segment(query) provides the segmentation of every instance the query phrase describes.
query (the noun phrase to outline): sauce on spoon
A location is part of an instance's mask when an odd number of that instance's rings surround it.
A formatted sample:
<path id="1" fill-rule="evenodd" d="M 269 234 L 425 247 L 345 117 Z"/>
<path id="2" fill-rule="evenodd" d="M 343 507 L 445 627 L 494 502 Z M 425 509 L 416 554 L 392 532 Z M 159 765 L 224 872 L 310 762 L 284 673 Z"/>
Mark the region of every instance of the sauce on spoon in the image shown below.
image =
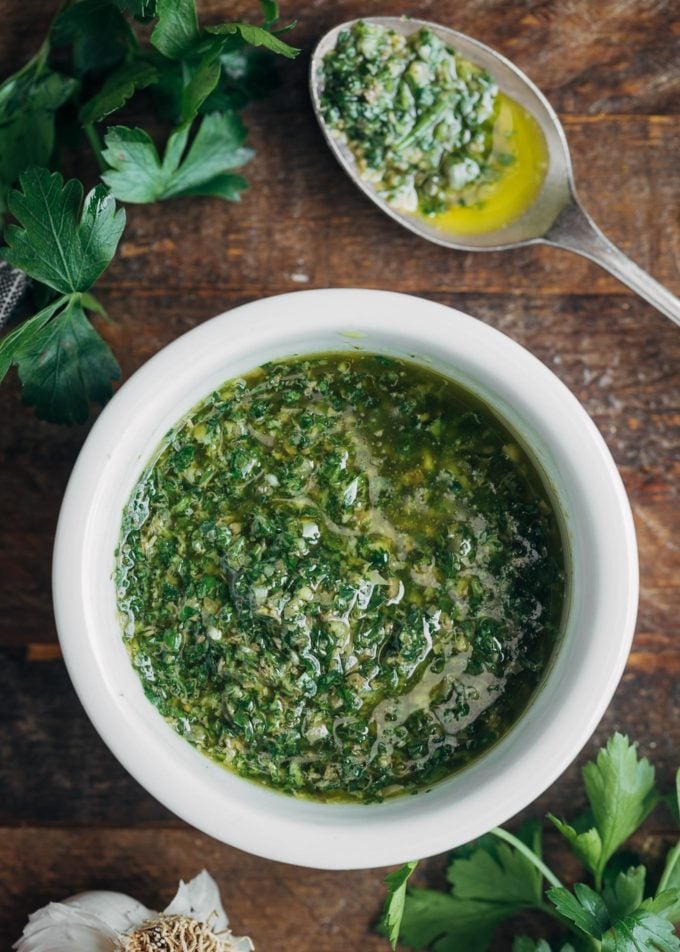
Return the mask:
<path id="1" fill-rule="evenodd" d="M 479 234 L 500 229 L 517 219 L 533 204 L 541 189 L 548 167 L 548 152 L 546 142 L 539 125 L 532 115 L 519 104 L 500 92 L 498 96 L 499 108 L 494 125 L 491 158 L 493 165 L 501 162 L 500 173 L 495 180 L 470 186 L 461 196 L 460 203 L 451 205 L 446 211 L 428 218 L 444 231 L 463 235 Z M 509 155 L 511 160 L 500 158 Z"/>
<path id="2" fill-rule="evenodd" d="M 548 149 L 539 124 L 526 109 L 500 91 L 492 75 L 461 56 L 426 26 L 406 36 L 379 24 L 358 21 L 339 34 L 335 48 L 327 53 L 322 64 L 323 91 L 321 100 L 324 119 L 335 136 L 352 152 L 358 172 L 395 210 L 428 220 L 447 232 L 464 235 L 480 234 L 502 228 L 522 215 L 532 205 L 540 191 L 548 167 Z"/>

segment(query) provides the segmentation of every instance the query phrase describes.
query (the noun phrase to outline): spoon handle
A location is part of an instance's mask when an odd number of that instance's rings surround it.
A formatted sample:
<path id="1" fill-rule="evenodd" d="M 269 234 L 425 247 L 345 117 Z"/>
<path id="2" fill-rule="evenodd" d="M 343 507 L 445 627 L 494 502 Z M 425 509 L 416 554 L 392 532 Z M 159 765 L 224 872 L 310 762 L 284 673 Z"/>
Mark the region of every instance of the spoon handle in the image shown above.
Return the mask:
<path id="1" fill-rule="evenodd" d="M 603 233 L 576 199 L 572 198 L 571 202 L 565 207 L 546 233 L 543 240 L 546 244 L 572 251 L 588 258 L 603 267 L 674 322 L 680 325 L 680 300 L 619 250 Z"/>

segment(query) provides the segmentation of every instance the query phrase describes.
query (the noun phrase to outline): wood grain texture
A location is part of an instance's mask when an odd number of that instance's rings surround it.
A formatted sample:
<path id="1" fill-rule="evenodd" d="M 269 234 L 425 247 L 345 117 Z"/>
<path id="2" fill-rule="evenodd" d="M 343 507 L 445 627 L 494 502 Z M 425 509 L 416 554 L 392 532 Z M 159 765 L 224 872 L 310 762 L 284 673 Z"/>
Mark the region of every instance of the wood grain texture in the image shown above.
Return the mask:
<path id="1" fill-rule="evenodd" d="M 680 149 L 680 10 L 674 0 L 535 0 L 421 0 L 416 5 L 397 0 L 284 0 L 284 12 L 301 20 L 294 36 L 305 52 L 297 63 L 283 65 L 284 85 L 272 98 L 249 109 L 248 122 L 257 156 L 246 171 L 252 187 L 238 207 L 208 200 L 182 200 L 150 208 L 132 208 L 119 255 L 98 286 L 114 323 L 103 328 L 127 376 L 165 344 L 214 314 L 263 295 L 325 285 L 382 287 L 418 294 L 464 309 L 513 337 L 541 358 L 577 395 L 600 428 L 621 470 L 635 515 L 641 559 L 641 604 L 634 647 L 618 693 L 583 756 L 523 816 L 540 817 L 548 808 L 571 817 L 584 806 L 578 767 L 615 728 L 629 732 L 657 765 L 661 784 L 669 788 L 678 759 L 680 702 L 678 501 L 680 398 L 678 379 L 680 335 L 675 327 L 586 260 L 545 247 L 498 254 L 456 254 L 420 241 L 384 217 L 345 179 L 322 142 L 306 97 L 306 57 L 323 30 L 361 14 L 412 13 L 471 33 L 510 56 L 543 88 L 561 115 L 573 153 L 576 178 L 585 204 L 612 239 L 675 292 L 680 294 L 680 181 L 677 159 Z M 254 935 L 260 952 L 338 952 L 387 948 L 370 930 L 382 903 L 382 871 L 328 874 L 268 863 L 216 843 L 190 829 L 146 794 L 106 750 L 81 710 L 58 655 L 49 590 L 51 548 L 60 500 L 88 427 L 65 430 L 38 422 L 19 402 L 16 380 L 0 387 L 0 946 L 9 947 L 29 911 L 49 899 L 92 886 L 128 890 L 153 906 L 168 900 L 177 880 L 207 865 L 218 878 L 235 926 Z M 38 44 L 56 4 L 34 3 L 0 0 L 0 60 L 4 74 L 22 63 Z M 636 844 L 659 859 L 671 836 L 670 819 L 662 810 Z M 253 0 L 211 0 L 200 5 L 207 20 L 252 14 Z M 555 834 L 548 834 L 547 851 L 570 879 L 579 873 Z M 424 864 L 422 882 L 440 883 L 443 859 Z M 76 160 L 77 171 L 91 176 L 91 161 Z M 508 930 L 498 938 L 497 949 L 510 949 Z"/>
<path id="2" fill-rule="evenodd" d="M 680 85 L 676 61 L 680 47 L 680 14 L 675 0 L 527 0 L 419 0 L 410 3 L 398 0 L 286 0 L 281 3 L 284 18 L 298 18 L 299 24 L 293 36 L 295 43 L 307 54 L 321 34 L 338 23 L 361 16 L 403 14 L 436 21 L 474 36 L 511 58 L 540 85 L 560 112 L 600 113 L 677 114 Z M 58 3 L 45 0 L 33 0 L 30 17 L 26 17 L 26 5 L 16 0 L 2 0 L 3 24 L 3 70 L 8 70 L 34 52 Z M 199 0 L 198 7 L 206 24 L 236 17 L 253 18 L 254 0 Z M 297 92 L 292 85 L 288 88 L 292 99 Z M 296 74 L 301 75 L 305 64 L 304 58 Z"/>
<path id="3" fill-rule="evenodd" d="M 12 871 L 0 895 L 0 936 L 7 935 L 7 942 L 18 935 L 25 919 L 21 912 L 90 888 L 120 891 L 123 876 L 124 888 L 151 908 L 163 908 L 174 894 L 179 878 L 187 879 L 207 866 L 220 885 L 223 901 L 236 934 L 249 933 L 259 952 L 387 952 L 388 944 L 373 932 L 384 899 L 379 885 L 387 869 L 325 873 L 266 861 L 223 846 L 188 828 L 164 831 L 162 837 L 156 830 L 128 828 L 114 830 L 94 828 L 72 830 L 0 827 L 0 868 Z M 528 915 L 515 918 L 497 935 L 493 952 L 508 952 L 512 936 L 518 933 L 545 936 L 556 932 L 550 920 Z M 649 842 L 670 844 L 668 830 L 650 821 L 631 845 L 647 859 Z M 443 887 L 443 862 L 435 859 L 416 873 L 414 884 Z M 547 834 L 546 855 L 549 863 L 561 859 L 557 832 Z M 567 882 L 579 873 L 576 864 L 559 870 Z M 650 865 L 656 876 L 659 863 Z"/>
<path id="4" fill-rule="evenodd" d="M 246 932 L 254 938 L 258 950 L 309 952 L 332 952 L 360 948 L 369 952 L 385 950 L 385 942 L 369 932 L 380 908 L 379 892 L 374 888 L 384 871 L 325 874 L 270 862 L 227 848 L 190 829 L 167 831 L 160 837 L 156 831 L 135 829 L 66 831 L 28 828 L 21 830 L 0 830 L 0 868 L 14 865 L 15 877 L 0 897 L 0 918 L 6 925 L 8 938 L 17 935 L 24 923 L 20 910 L 36 908 L 49 900 L 93 888 L 120 890 L 122 869 L 125 873 L 125 889 L 154 909 L 168 905 L 180 878 L 188 879 L 206 866 L 222 886 L 222 897 L 236 935 Z M 52 868 L 45 868 L 41 858 L 47 854 L 56 860 Z M 18 856 L 24 858 L 20 866 L 15 864 Z"/>

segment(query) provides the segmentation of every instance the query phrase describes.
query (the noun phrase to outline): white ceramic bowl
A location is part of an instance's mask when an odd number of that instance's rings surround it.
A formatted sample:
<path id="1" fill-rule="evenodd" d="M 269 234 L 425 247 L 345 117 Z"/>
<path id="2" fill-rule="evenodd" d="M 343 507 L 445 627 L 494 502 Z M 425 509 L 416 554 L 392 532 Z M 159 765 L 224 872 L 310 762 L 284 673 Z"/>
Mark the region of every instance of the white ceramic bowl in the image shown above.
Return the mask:
<path id="1" fill-rule="evenodd" d="M 618 472 L 602 438 L 577 400 L 541 362 L 507 337 L 459 311 L 415 297 L 372 290 L 318 290 L 273 297 L 234 309 L 192 330 L 151 359 L 120 390 L 97 421 L 80 454 L 63 502 L 54 554 L 54 602 L 61 645 L 73 683 L 96 729 L 121 763 L 155 797 L 188 822 L 224 842 L 268 858 L 317 868 L 344 869 L 392 864 L 445 851 L 478 836 L 523 809 L 560 775 L 591 735 L 610 700 L 624 668 L 634 630 L 638 584 L 636 543 L 629 505 Z M 145 698 L 122 641 L 112 577 L 122 511 L 146 463 L 167 432 L 193 406 L 222 383 L 275 357 L 356 348 L 418 359 L 455 379 L 487 400 L 533 452 L 552 485 L 562 511 L 571 555 L 571 582 L 563 637 L 543 684 L 531 705 L 506 736 L 467 769 L 434 787 L 429 793 L 368 805 L 314 803 L 285 796 L 242 779 L 207 759 L 178 736 Z"/>

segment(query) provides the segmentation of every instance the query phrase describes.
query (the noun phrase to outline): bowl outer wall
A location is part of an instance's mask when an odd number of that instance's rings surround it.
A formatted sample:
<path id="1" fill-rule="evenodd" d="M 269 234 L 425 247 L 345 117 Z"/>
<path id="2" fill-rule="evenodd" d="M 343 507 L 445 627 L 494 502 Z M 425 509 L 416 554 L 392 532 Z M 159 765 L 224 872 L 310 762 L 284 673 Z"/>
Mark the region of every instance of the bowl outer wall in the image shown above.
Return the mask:
<path id="1" fill-rule="evenodd" d="M 55 611 L 60 642 L 71 679 L 95 728 L 120 762 L 150 793 L 187 822 L 226 843 L 267 858 L 316 868 L 345 869 L 388 865 L 445 851 L 479 836 L 524 808 L 561 774 L 593 733 L 619 682 L 631 644 L 637 608 L 638 574 L 634 526 L 623 484 L 601 435 L 576 399 L 551 371 L 513 340 L 460 311 L 408 295 L 361 289 L 328 289 L 291 293 L 243 305 L 188 332 L 151 359 L 121 388 L 95 424 L 76 463 L 64 500 L 55 541 L 53 580 Z M 167 431 L 202 398 L 221 383 L 274 357 L 356 347 L 415 358 L 449 374 L 490 402 L 532 450 L 549 477 L 564 513 L 573 563 L 569 610 L 564 635 L 544 684 L 526 712 L 504 738 L 469 767 L 426 793 L 372 805 L 326 804 L 297 800 L 245 781 L 206 758 L 177 735 L 145 698 L 120 636 L 112 574 L 122 509 L 143 469 Z"/>

